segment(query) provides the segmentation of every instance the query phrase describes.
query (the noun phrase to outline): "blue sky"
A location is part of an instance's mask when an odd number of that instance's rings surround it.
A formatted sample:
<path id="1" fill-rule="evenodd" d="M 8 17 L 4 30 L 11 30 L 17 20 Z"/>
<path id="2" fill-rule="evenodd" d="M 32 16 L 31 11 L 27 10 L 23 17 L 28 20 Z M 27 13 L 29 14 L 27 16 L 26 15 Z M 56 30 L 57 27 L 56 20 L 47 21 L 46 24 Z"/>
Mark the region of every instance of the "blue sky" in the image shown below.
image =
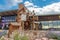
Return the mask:
<path id="1" fill-rule="evenodd" d="M 54 14 L 58 13 L 59 15 L 60 11 L 60 8 L 59 3 L 60 5 L 60 0 L 0 0 L 0 11 L 2 11 L 13 10 L 18 9 L 18 4 L 21 3 L 25 5 L 28 9 L 29 10 L 31 11 L 34 10 L 36 11 L 36 13 L 41 14 L 46 13 L 44 14 L 50 13 L 50 14 L 54 13 Z M 37 11 L 37 10 L 38 10 L 39 11 Z"/>

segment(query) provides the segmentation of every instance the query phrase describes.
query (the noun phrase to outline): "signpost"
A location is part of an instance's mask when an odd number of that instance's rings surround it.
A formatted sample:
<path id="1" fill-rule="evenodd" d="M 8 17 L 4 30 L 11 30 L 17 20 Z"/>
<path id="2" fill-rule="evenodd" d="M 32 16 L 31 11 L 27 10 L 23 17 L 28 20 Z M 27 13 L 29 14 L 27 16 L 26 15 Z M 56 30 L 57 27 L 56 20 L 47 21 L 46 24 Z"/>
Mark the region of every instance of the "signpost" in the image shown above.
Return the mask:
<path id="1" fill-rule="evenodd" d="M 22 14 L 21 16 L 21 20 L 24 21 L 26 21 L 26 16 L 28 15 Z"/>

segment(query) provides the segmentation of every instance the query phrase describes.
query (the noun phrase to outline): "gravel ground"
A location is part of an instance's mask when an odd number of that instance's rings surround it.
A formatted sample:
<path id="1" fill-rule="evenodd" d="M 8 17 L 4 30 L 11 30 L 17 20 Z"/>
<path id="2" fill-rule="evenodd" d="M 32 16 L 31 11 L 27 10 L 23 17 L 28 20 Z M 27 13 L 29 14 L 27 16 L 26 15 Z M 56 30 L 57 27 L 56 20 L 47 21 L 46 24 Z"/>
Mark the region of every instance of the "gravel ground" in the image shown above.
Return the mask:
<path id="1" fill-rule="evenodd" d="M 8 30 L 0 30 L 0 37 L 7 34 L 8 32 Z"/>

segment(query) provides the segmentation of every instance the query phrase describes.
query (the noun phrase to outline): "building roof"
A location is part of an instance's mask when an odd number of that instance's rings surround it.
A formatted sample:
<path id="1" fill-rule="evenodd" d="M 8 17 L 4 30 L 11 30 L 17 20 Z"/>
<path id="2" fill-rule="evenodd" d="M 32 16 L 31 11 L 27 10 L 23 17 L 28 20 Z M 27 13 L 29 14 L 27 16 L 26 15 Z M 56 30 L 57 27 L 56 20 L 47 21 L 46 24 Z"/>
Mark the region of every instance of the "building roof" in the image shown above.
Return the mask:
<path id="1" fill-rule="evenodd" d="M 11 10 L 0 12 L 0 16 L 4 16 L 9 15 L 7 16 L 12 15 L 16 15 L 18 10 L 18 9 L 14 10 Z M 45 14 L 43 15 L 39 14 L 34 16 L 45 16 L 56 15 L 60 15 L 60 14 Z"/>
<path id="2" fill-rule="evenodd" d="M 17 14 L 17 10 L 10 10 L 6 11 L 0 12 L 0 16 L 4 16 L 9 15 L 7 16 L 12 15 L 16 15 Z"/>

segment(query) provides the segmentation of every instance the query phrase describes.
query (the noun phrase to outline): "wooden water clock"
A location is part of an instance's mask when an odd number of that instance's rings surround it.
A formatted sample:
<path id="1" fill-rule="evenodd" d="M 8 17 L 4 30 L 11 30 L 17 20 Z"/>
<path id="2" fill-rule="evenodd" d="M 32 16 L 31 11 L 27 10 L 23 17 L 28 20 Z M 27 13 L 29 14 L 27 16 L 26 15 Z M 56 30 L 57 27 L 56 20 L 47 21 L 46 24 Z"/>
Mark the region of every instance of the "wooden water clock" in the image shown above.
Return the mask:
<path id="1" fill-rule="evenodd" d="M 19 8 L 17 12 L 16 21 L 17 22 L 11 22 L 9 25 L 9 30 L 8 35 L 9 35 L 15 30 L 21 30 L 19 31 L 24 30 L 24 22 L 26 21 L 27 11 L 25 10 L 27 10 L 23 4 L 19 4 Z"/>

